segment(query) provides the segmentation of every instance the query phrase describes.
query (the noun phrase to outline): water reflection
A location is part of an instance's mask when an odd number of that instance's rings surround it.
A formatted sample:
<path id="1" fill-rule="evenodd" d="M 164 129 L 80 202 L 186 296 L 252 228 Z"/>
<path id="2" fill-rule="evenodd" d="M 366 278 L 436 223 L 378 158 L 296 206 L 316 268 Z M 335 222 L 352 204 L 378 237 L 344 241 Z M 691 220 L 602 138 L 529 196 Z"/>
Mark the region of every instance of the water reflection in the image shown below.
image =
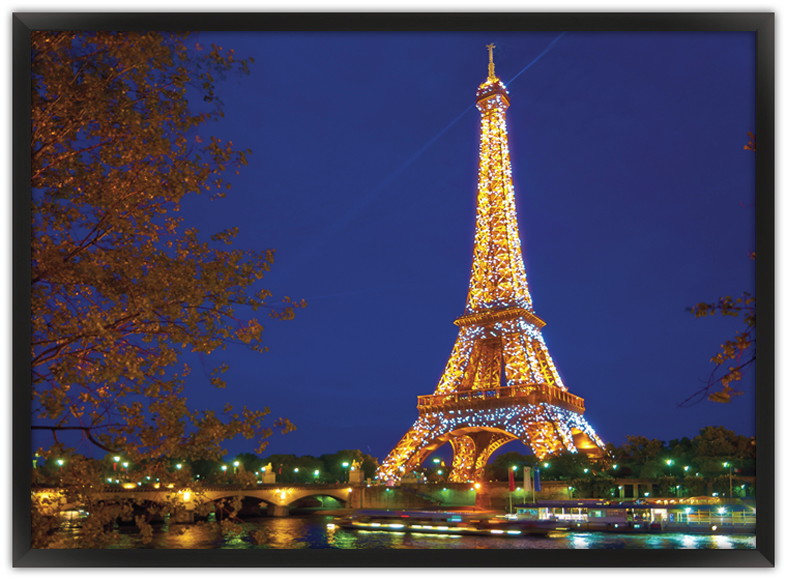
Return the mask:
<path id="1" fill-rule="evenodd" d="M 681 548 L 688 549 L 695 549 L 697 545 L 697 538 L 698 537 L 686 534 L 681 537 Z"/>
<path id="2" fill-rule="evenodd" d="M 570 541 L 570 547 L 574 549 L 589 549 L 589 543 L 588 539 L 585 534 L 578 534 L 572 534 Z"/>
<path id="3" fill-rule="evenodd" d="M 248 520 L 238 525 L 224 525 L 214 522 L 163 525 L 155 528 L 152 544 L 142 544 L 132 528 L 120 529 L 119 539 L 113 548 L 214 549 L 335 549 L 342 550 L 367 549 L 639 549 L 755 549 L 756 542 L 755 536 L 729 535 L 646 534 L 607 534 L 599 532 L 559 532 L 543 537 L 488 537 L 378 531 L 350 531 L 329 525 L 333 520 L 332 516 L 310 515 L 282 518 L 262 517 Z M 78 539 L 79 530 L 63 531 L 65 541 Z"/>

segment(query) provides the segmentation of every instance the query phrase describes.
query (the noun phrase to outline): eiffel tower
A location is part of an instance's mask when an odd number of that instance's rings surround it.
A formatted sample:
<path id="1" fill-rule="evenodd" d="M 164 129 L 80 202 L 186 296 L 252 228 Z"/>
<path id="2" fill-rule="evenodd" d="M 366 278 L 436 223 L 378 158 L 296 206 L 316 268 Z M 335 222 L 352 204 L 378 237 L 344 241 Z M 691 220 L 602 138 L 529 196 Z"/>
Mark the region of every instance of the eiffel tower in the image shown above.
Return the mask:
<path id="1" fill-rule="evenodd" d="M 491 453 L 510 441 L 521 440 L 541 459 L 565 451 L 582 452 L 593 458 L 602 456 L 604 444 L 583 416 L 585 400 L 568 392 L 547 349 L 541 330 L 546 323 L 535 314 L 525 272 L 519 236 L 506 123 L 506 111 L 510 104 L 508 90 L 494 72 L 493 45 L 489 45 L 488 77 L 476 92 L 476 106 L 481 114 L 481 134 L 474 247 L 470 284 L 464 313 L 454 322 L 459 328 L 459 334 L 434 394 L 418 397 L 418 419 L 378 468 L 377 479 L 397 483 L 403 475 L 417 469 L 428 455 L 446 442 L 452 445 L 453 459 L 449 481 L 460 482 L 480 480 Z"/>

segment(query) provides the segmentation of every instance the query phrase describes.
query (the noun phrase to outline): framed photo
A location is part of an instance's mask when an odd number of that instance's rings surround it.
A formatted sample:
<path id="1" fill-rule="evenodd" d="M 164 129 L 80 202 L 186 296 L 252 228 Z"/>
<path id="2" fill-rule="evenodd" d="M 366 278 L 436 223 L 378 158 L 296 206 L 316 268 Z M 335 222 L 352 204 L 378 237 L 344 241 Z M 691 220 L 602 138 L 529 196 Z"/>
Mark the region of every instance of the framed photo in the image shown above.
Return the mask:
<path id="1" fill-rule="evenodd" d="M 650 566 L 769 567 L 774 563 L 774 84 L 774 19 L 771 13 L 141 14 L 16 13 L 14 20 L 14 566 Z"/>

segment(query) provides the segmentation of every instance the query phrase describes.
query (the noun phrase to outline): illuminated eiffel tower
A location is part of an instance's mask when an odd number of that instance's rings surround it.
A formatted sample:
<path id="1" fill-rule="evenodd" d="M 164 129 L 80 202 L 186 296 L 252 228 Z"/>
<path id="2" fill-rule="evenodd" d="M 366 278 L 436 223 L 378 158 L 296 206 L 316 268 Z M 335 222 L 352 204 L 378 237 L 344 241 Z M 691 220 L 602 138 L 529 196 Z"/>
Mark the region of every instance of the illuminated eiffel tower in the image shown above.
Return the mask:
<path id="1" fill-rule="evenodd" d="M 476 92 L 476 105 L 481 113 L 481 137 L 473 263 L 465 312 L 454 322 L 459 328 L 459 334 L 434 394 L 418 397 L 418 419 L 389 454 L 378 470 L 377 477 L 383 481 L 398 482 L 403 475 L 417 469 L 428 455 L 448 441 L 453 449 L 453 460 L 449 479 L 457 483 L 482 479 L 484 468 L 493 452 L 510 441 L 521 440 L 540 458 L 566 451 L 581 451 L 592 457 L 601 457 L 604 444 L 583 417 L 585 400 L 568 392 L 550 356 L 541 333 L 544 321 L 535 315 L 527 282 L 519 237 L 506 124 L 506 111 L 510 104 L 508 90 L 494 72 L 493 45 L 489 45 L 488 77 Z"/>

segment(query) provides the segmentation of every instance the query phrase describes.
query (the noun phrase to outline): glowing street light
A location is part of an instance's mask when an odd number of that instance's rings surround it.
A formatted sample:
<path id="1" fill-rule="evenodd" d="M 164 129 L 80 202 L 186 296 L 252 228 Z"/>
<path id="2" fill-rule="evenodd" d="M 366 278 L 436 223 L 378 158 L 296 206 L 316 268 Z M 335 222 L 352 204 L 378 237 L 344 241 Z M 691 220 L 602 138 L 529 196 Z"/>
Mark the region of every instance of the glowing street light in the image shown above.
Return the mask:
<path id="1" fill-rule="evenodd" d="M 729 501 L 731 504 L 732 500 L 732 463 L 730 462 L 726 462 L 726 461 L 722 463 L 723 467 L 728 468 L 729 480 Z"/>

